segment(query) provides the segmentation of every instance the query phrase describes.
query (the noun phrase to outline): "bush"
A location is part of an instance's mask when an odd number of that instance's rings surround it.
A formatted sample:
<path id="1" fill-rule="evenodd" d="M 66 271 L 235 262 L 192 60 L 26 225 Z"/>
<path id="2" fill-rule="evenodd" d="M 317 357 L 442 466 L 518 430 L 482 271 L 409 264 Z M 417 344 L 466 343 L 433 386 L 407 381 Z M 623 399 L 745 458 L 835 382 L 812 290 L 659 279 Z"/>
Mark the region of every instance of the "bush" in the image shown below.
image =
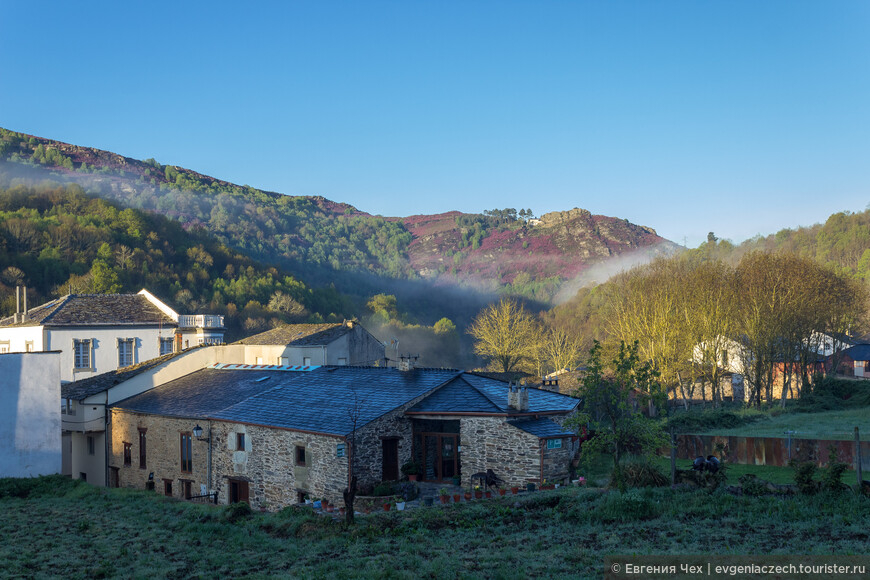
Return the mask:
<path id="1" fill-rule="evenodd" d="M 844 473 L 848 467 L 848 464 L 839 461 L 836 448 L 833 444 L 829 448 L 829 456 L 826 468 L 822 471 L 820 485 L 822 489 L 835 492 L 844 490 L 849 488 L 842 481 Z"/>
<path id="2" fill-rule="evenodd" d="M 75 480 L 63 475 L 51 475 L 46 476 L 27 478 L 0 478 L 0 499 L 13 497 L 25 499 L 31 497 L 62 497 L 83 483 L 79 480 Z"/>
<path id="3" fill-rule="evenodd" d="M 375 486 L 372 492 L 372 496 L 390 496 L 394 495 L 394 484 L 389 482 L 381 482 Z"/>
<path id="4" fill-rule="evenodd" d="M 870 386 L 862 382 L 840 379 L 829 376 L 822 378 L 817 378 L 812 387 L 812 391 L 803 393 L 796 406 L 796 411 L 809 413 L 870 406 Z"/>
<path id="5" fill-rule="evenodd" d="M 756 421 L 762 415 L 758 414 L 737 413 L 724 409 L 713 409 L 699 412 L 693 411 L 678 412 L 668 420 L 665 429 L 673 428 L 676 433 L 695 433 L 715 429 L 727 429 L 739 427 Z"/>
<path id="6" fill-rule="evenodd" d="M 628 462 L 614 468 L 614 472 L 611 478 L 611 487 L 621 479 L 625 486 L 630 488 L 651 487 L 660 487 L 669 485 L 670 481 L 664 474 L 658 466 L 648 461 L 642 460 Z M 618 469 L 622 473 L 615 473 Z"/>
<path id="7" fill-rule="evenodd" d="M 745 495 L 756 497 L 766 494 L 768 492 L 768 488 L 765 482 L 757 478 L 755 474 L 748 473 L 743 475 L 738 479 L 742 490 Z"/>
<path id="8" fill-rule="evenodd" d="M 816 465 L 812 462 L 800 462 L 794 459 L 789 462 L 789 466 L 794 470 L 794 480 L 797 485 L 799 492 L 803 494 L 810 495 L 815 494 L 819 488 L 818 483 L 814 481 L 814 477 L 816 470 Z"/>
<path id="9" fill-rule="evenodd" d="M 253 512 L 250 506 L 247 502 L 238 502 L 226 506 L 223 514 L 226 521 L 233 523 L 235 523 L 250 516 Z"/>

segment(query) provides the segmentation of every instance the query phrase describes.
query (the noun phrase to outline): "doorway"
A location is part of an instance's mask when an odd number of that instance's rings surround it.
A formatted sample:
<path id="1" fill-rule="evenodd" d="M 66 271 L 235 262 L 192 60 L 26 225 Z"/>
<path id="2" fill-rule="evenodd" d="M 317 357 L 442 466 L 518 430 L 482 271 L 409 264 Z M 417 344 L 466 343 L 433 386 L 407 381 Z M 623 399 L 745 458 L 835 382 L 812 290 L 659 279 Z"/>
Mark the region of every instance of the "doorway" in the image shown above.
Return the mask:
<path id="1" fill-rule="evenodd" d="M 398 480 L 399 476 L 398 453 L 398 438 L 382 439 L 382 481 L 393 481 Z"/>
<path id="2" fill-rule="evenodd" d="M 421 455 L 424 481 L 437 481 L 441 482 L 449 480 L 455 475 L 459 475 L 458 446 L 460 437 L 456 434 L 432 433 L 421 433 L 422 440 Z"/>
<path id="3" fill-rule="evenodd" d="M 229 480 L 229 503 L 249 502 L 249 487 L 247 481 L 239 480 Z"/>

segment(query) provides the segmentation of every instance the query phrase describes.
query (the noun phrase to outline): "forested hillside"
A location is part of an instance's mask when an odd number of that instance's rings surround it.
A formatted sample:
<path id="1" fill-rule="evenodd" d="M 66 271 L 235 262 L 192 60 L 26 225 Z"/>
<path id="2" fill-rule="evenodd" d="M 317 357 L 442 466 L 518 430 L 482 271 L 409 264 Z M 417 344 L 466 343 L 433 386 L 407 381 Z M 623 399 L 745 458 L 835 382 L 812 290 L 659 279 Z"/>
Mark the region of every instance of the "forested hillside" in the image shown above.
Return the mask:
<path id="1" fill-rule="evenodd" d="M 416 309 L 420 302 L 415 296 L 433 284 L 462 287 L 477 295 L 470 301 L 476 306 L 489 300 L 492 293 L 518 294 L 545 304 L 552 299 L 562 282 L 572 278 L 590 264 L 625 252 L 645 249 L 654 252 L 674 247 L 651 229 L 579 209 L 549 214 L 535 221 L 531 210 L 493 210 L 471 215 L 455 212 L 434 216 L 391 218 L 372 216 L 350 206 L 317 197 L 283 195 L 232 184 L 179 167 L 159 163 L 153 159 L 140 161 L 97 149 L 82 147 L 0 129 L 0 163 L 6 160 L 4 171 L 11 176 L 37 181 L 46 177 L 78 183 L 87 191 L 129 207 L 157 212 L 181 223 L 186 230 L 202 225 L 226 245 L 264 263 L 277 264 L 314 286 L 332 283 L 340 290 L 365 299 L 398 281 L 425 282 L 388 288 L 403 295 L 405 304 Z M 457 300 L 451 299 L 414 311 L 429 325 L 445 315 L 466 319 L 471 312 L 456 310 Z"/>
<path id="2" fill-rule="evenodd" d="M 331 288 L 312 289 L 289 274 L 274 267 L 266 267 L 227 247 L 201 228 L 186 230 L 178 223 L 161 216 L 129 208 L 86 195 L 79 185 L 8 186 L 0 178 L 0 293 L 4 315 L 14 310 L 14 286 L 25 283 L 30 289 L 29 304 L 34 305 L 66 293 L 99 293 L 134 292 L 145 287 L 186 313 L 220 313 L 226 315 L 231 338 L 264 329 L 281 321 L 319 320 L 339 320 L 355 311 L 353 303 Z"/>

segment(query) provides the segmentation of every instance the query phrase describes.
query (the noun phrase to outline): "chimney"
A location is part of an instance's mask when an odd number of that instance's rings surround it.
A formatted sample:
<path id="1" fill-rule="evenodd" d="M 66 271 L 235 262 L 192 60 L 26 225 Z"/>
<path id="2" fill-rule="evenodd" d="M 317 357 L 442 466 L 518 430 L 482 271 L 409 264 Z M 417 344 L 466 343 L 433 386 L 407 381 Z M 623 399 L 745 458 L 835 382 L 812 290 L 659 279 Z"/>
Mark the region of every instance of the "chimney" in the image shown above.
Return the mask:
<path id="1" fill-rule="evenodd" d="M 16 285 L 16 311 L 13 318 L 13 323 L 19 323 L 20 311 L 20 286 Z"/>
<path id="2" fill-rule="evenodd" d="M 23 288 L 23 312 L 21 318 L 23 323 L 27 318 L 28 313 L 27 300 L 27 289 L 25 285 Z"/>
<path id="3" fill-rule="evenodd" d="M 415 368 L 417 359 L 418 359 L 419 355 L 414 356 L 410 355 L 400 355 L 400 359 L 397 365 L 397 368 L 399 371 L 406 372 L 413 370 Z"/>
<path id="4" fill-rule="evenodd" d="M 509 382 L 508 405 L 509 409 L 518 412 L 528 412 L 528 389 L 524 384 L 520 385 L 518 381 L 516 384 Z"/>

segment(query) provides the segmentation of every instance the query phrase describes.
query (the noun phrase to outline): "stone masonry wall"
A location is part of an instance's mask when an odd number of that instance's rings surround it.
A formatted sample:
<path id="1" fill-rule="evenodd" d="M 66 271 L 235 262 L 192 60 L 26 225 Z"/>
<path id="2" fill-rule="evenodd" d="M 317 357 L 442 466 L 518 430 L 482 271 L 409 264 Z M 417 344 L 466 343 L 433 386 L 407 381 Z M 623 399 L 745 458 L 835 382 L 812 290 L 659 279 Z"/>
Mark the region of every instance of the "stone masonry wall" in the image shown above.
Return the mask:
<path id="1" fill-rule="evenodd" d="M 460 428 L 462 445 L 461 462 L 462 483 L 467 487 L 471 474 L 492 469 L 498 477 L 506 481 L 508 486 L 523 486 L 529 482 L 540 482 L 541 469 L 540 440 L 535 436 L 507 424 L 503 418 L 495 417 L 461 417 Z"/>

